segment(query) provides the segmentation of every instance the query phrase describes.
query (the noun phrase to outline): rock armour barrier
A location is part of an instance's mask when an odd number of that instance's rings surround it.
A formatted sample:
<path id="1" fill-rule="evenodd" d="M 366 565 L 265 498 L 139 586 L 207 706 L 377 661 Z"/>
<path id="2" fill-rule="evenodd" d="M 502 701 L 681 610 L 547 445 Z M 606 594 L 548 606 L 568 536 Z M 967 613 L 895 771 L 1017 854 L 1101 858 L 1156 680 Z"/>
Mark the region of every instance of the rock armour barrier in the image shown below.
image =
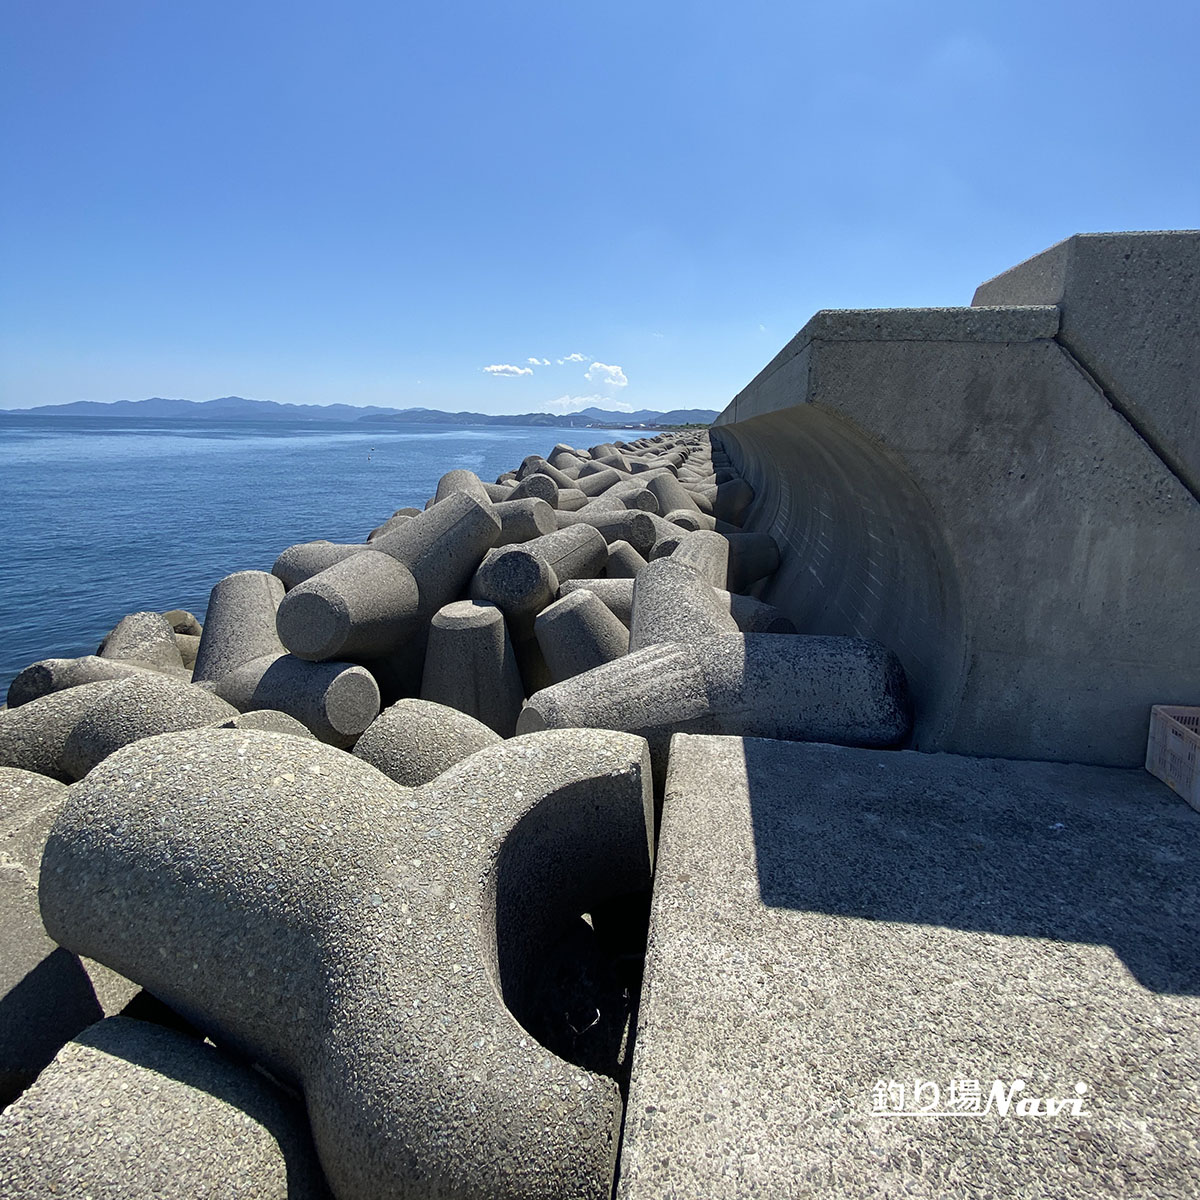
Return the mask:
<path id="1" fill-rule="evenodd" d="M 702 431 L 551 451 L 488 483 L 466 470 L 449 471 L 426 504 L 387 512 L 359 545 L 311 541 L 284 549 L 270 571 L 238 571 L 215 584 L 203 625 L 183 610 L 125 616 L 92 657 L 34 663 L 14 681 L 0 719 L 0 765 L 77 785 L 54 825 L 41 870 L 41 908 L 50 937 L 166 1001 L 161 1010 L 303 1093 L 322 1169 L 335 1196 L 609 1197 L 640 984 L 654 839 L 653 778 L 663 778 L 671 733 L 685 729 L 887 746 L 904 741 L 908 708 L 903 674 L 884 648 L 852 638 L 799 638 L 790 619 L 755 596 L 780 563 L 773 538 L 738 526 L 755 493 Z M 75 1069 L 54 1069 L 22 1121 L 88 1109 Z M 45 1129 L 27 1143 L 36 1155 L 61 1136 Z M 65 1025 L 38 1065 L 79 1030 Z"/>

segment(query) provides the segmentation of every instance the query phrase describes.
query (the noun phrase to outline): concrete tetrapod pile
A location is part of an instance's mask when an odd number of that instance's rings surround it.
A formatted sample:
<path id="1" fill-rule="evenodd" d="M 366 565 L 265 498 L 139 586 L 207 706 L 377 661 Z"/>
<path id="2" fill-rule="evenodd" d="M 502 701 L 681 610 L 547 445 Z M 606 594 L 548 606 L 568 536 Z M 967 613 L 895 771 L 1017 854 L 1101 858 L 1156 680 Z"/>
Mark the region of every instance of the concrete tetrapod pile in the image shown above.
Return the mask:
<path id="1" fill-rule="evenodd" d="M 283 1195 L 310 1176 L 309 1127 L 324 1178 L 335 1196 L 607 1197 L 611 1193 L 636 1015 L 655 834 L 654 780 L 661 785 L 674 732 L 715 733 L 884 747 L 903 745 L 912 721 L 904 671 L 885 646 L 852 637 L 808 637 L 756 596 L 780 564 L 773 538 L 741 529 L 755 493 L 702 431 L 551 451 L 487 483 L 464 469 L 446 473 L 424 509 L 401 508 L 356 545 L 314 541 L 284 549 L 271 571 L 238 571 L 215 584 L 203 625 L 185 611 L 127 615 L 92 656 L 36 662 L 15 679 L 0 717 L 0 811 L 27 883 L 10 905 L 30 927 L 18 992 L 56 955 L 85 980 L 105 970 L 150 1014 L 177 1027 L 162 1047 L 122 1030 L 72 1039 L 119 1004 L 96 1005 L 39 1034 L 40 1059 L 0 1063 L 12 1099 L 62 1050 L 34 1087 L 0 1115 L 0 1183 L 28 1195 L 53 1194 L 72 1129 L 101 1100 L 83 1069 L 102 1060 L 115 1085 L 142 1095 L 146 1063 L 170 1060 L 172 1078 L 210 1092 L 219 1142 L 251 1118 L 254 1168 L 246 1179 L 212 1177 L 219 1154 L 196 1159 L 188 1088 L 163 1089 L 164 1127 L 151 1171 L 138 1175 L 137 1121 L 96 1120 L 107 1152 L 74 1159 L 71 1186 L 83 1191 L 158 1194 L 175 1156 L 191 1194 Z M 208 1082 L 251 1070 L 259 1071 L 243 1088 Z M 41 929 L 31 885 L 40 858 Z M 53 1007 L 54 972 L 43 971 L 47 1003 Z"/>

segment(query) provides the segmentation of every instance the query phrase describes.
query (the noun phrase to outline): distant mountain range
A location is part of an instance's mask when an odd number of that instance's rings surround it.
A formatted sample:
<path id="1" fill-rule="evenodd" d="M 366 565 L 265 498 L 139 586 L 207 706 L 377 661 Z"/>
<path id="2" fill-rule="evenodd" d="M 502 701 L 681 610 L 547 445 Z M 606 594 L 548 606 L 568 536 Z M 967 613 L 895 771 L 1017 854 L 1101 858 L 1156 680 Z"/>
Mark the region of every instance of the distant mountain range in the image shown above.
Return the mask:
<path id="1" fill-rule="evenodd" d="M 13 410 L 0 410 L 0 415 L 165 418 L 196 420 L 263 420 L 282 419 L 364 421 L 382 424 L 412 424 L 583 427 L 671 427 L 686 424 L 709 424 L 718 416 L 717 410 L 685 409 L 667 411 L 643 410 L 628 413 L 609 411 L 593 407 L 571 414 L 537 413 L 494 415 L 466 412 L 453 413 L 424 408 L 391 409 L 374 406 L 359 407 L 345 404 L 303 405 L 248 399 L 230 396 L 202 402 L 156 397 L 138 401 L 95 402 L 83 401 Z"/>

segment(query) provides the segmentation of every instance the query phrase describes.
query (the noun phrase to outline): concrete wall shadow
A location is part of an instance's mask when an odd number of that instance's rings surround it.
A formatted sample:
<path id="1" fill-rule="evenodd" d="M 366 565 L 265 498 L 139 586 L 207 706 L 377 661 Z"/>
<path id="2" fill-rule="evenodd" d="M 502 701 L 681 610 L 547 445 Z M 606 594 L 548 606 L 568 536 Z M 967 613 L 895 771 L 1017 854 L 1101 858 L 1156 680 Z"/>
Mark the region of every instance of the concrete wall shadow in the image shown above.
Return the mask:
<path id="1" fill-rule="evenodd" d="M 1109 945 L 1141 985 L 1156 992 L 1200 994 L 1200 815 L 1144 772 L 1059 764 L 808 746 L 745 738 L 744 747 L 761 900 L 769 906 L 1018 937 Z"/>

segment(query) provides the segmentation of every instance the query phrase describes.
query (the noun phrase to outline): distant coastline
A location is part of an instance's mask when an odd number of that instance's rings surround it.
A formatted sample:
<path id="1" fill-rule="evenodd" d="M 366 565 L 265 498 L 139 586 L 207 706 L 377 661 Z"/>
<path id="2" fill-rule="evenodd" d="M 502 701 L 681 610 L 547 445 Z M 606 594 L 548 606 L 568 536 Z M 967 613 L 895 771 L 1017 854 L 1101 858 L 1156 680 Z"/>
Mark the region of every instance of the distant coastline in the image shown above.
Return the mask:
<path id="1" fill-rule="evenodd" d="M 668 429 L 692 425 L 708 426 L 717 416 L 717 411 L 704 409 L 613 411 L 591 407 L 575 413 L 558 414 L 542 412 L 494 415 L 471 412 L 446 412 L 425 408 L 392 409 L 375 406 L 360 407 L 344 404 L 304 405 L 230 397 L 201 401 L 155 397 L 143 400 L 106 402 L 87 401 L 0 410 L 0 416 L 39 417 L 73 417 L 176 419 L 195 421 L 268 420 L 354 421 L 383 425 L 514 426 L 531 427 Z"/>

